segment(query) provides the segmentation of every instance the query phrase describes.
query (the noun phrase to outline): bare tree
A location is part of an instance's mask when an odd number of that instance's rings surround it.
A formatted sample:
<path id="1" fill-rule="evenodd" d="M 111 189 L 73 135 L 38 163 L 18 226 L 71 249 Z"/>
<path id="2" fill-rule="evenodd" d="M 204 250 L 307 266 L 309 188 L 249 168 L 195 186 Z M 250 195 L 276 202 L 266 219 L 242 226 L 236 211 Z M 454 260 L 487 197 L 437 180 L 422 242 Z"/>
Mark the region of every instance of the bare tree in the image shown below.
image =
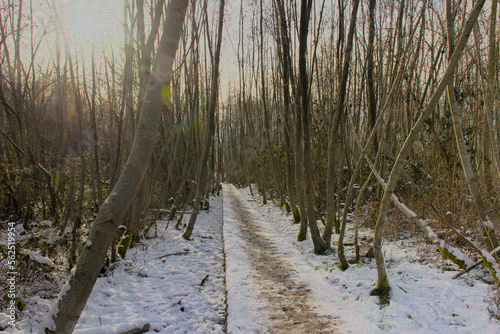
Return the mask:
<path id="1" fill-rule="evenodd" d="M 338 149 L 338 143 L 340 123 L 344 112 L 344 108 L 346 97 L 347 84 L 353 44 L 359 1 L 355 0 L 353 3 L 351 18 L 344 55 L 344 60 L 340 80 L 340 86 L 336 98 L 336 105 L 329 134 L 328 155 L 327 193 L 327 222 L 325 227 L 324 236 L 326 242 L 329 248 L 335 220 L 336 212 L 334 201 L 334 189 L 335 167 L 337 164 L 335 163 L 336 149 Z M 342 240 L 344 232 L 341 231 L 341 237 L 339 240 L 339 254 L 343 267 L 347 268 L 348 266 L 343 254 L 343 247 Z M 349 203 L 345 202 L 344 211 L 348 210 Z"/>
<path id="2" fill-rule="evenodd" d="M 316 222 L 315 203 L 315 192 L 313 188 L 312 173 L 312 160 L 310 126 L 311 116 L 310 111 L 309 88 L 306 57 L 307 49 L 307 41 L 312 3 L 312 0 L 302 0 L 301 5 L 301 9 L 299 37 L 299 60 L 298 64 L 299 68 L 299 85 L 298 83 L 300 98 L 300 113 L 297 113 L 297 123 L 301 117 L 302 144 L 298 145 L 303 147 L 303 153 L 301 166 L 303 173 L 303 186 L 305 198 L 305 210 L 313 244 L 315 253 L 320 254 L 324 253 L 326 249 L 326 244 L 321 236 Z"/>
<path id="3" fill-rule="evenodd" d="M 386 302 L 390 290 L 382 249 L 382 235 L 392 194 L 401 175 L 405 161 L 409 154 L 410 149 L 418 134 L 424 125 L 426 120 L 435 109 L 443 93 L 453 76 L 454 71 L 465 48 L 469 37 L 485 2 L 484 0 L 479 0 L 475 4 L 465 24 L 461 35 L 458 41 L 454 51 L 449 60 L 446 70 L 427 105 L 426 105 L 417 121 L 408 135 L 403 146 L 400 150 L 389 177 L 385 191 L 381 202 L 376 224 L 373 244 L 375 257 L 377 265 L 378 281 L 377 288 L 372 292 L 381 296 L 381 302 Z"/>
<path id="4" fill-rule="evenodd" d="M 64 286 L 57 304 L 48 316 L 51 320 L 46 324 L 45 333 L 71 333 L 76 325 L 94 285 L 108 249 L 118 227 L 124 220 L 124 208 L 128 208 L 146 173 L 155 141 L 164 97 L 162 91 L 170 78 L 173 63 L 181 34 L 188 1 L 184 0 L 172 0 L 167 9 L 164 30 L 144 97 L 139 124 L 130 156 L 124 169 L 113 190 L 101 207 L 91 229 L 88 240 L 80 256 L 75 271 Z"/>
<path id="5" fill-rule="evenodd" d="M 208 110 L 208 128 L 206 131 L 206 136 L 203 150 L 203 154 L 199 162 L 197 173 L 196 194 L 192 213 L 188 224 L 182 236 L 186 239 L 190 239 L 195 224 L 200 207 L 200 203 L 202 198 L 205 194 L 206 183 L 211 181 L 212 175 L 212 170 L 208 171 L 208 162 L 209 154 L 215 131 L 215 113 L 217 105 L 219 90 L 219 69 L 223 27 L 224 19 L 224 12 L 225 0 L 220 0 L 219 17 L 219 22 L 216 49 L 213 61 L 211 84 L 211 91 L 210 102 Z"/>
<path id="6" fill-rule="evenodd" d="M 295 198 L 296 194 L 294 183 L 294 171 L 293 156 L 291 118 L 293 116 L 292 111 L 290 88 L 292 73 L 290 50 L 290 39 L 288 29 L 288 24 L 286 15 L 284 5 L 282 0 L 275 0 L 278 15 L 279 29 L 279 41 L 278 50 L 282 76 L 283 100 L 284 136 L 286 155 L 286 174 L 288 195 L 292 213 L 294 218 L 294 222 L 298 223 L 300 220 L 300 214 L 296 204 Z"/>

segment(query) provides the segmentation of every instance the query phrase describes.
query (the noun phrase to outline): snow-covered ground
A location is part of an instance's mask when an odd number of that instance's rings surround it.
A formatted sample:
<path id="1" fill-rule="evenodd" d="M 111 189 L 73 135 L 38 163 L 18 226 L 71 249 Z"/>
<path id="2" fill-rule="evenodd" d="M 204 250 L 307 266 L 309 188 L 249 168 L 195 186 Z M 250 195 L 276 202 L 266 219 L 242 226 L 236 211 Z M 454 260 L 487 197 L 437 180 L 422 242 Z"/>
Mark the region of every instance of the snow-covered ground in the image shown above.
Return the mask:
<path id="1" fill-rule="evenodd" d="M 489 293 L 489 285 L 474 278 L 474 274 L 460 279 L 452 280 L 457 271 L 443 271 L 434 262 L 424 260 L 432 246 L 424 246 L 422 242 L 398 241 L 384 244 L 384 250 L 390 283 L 392 287 L 390 305 L 380 308 L 377 297 L 370 295 L 370 291 L 375 287 L 377 277 L 374 259 L 365 259 L 361 265 L 352 265 L 347 271 L 341 271 L 338 267 L 339 262 L 336 255 L 318 256 L 314 254 L 311 240 L 296 242 L 299 226 L 291 223 L 291 217 L 287 216 L 281 209 L 272 205 L 263 206 L 253 199 L 246 188 L 238 191 L 256 221 L 266 235 L 282 253 L 287 255 L 287 259 L 294 264 L 300 279 L 308 284 L 314 295 L 316 302 L 323 307 L 322 311 L 330 314 L 330 318 L 337 323 L 339 333 L 500 333 L 500 322 L 491 318 L 485 301 Z M 225 215 L 225 231 L 229 230 L 230 217 Z M 231 324 L 231 313 L 227 324 Z M 232 295 L 229 288 L 228 297 Z M 228 275 L 230 266 L 228 262 Z"/>
<path id="2" fill-rule="evenodd" d="M 474 272 L 456 280 L 451 279 L 457 271 L 443 271 L 432 258 L 431 247 L 417 241 L 399 241 L 383 244 L 390 282 L 392 288 L 390 305 L 380 308 L 377 298 L 369 294 L 376 284 L 376 271 L 373 259 L 364 259 L 362 264 L 352 266 L 346 271 L 339 270 L 337 255 L 317 256 L 313 254 L 311 239 L 297 243 L 298 225 L 292 224 L 291 219 L 282 209 L 270 204 L 264 206 L 250 195 L 248 189 L 237 189 L 230 185 L 224 185 L 224 197 L 212 197 L 209 213 L 201 212 L 191 240 L 186 242 L 181 236 L 182 232 L 173 228 L 173 223 L 166 229 L 167 221 L 158 222 L 158 238 L 144 240 L 127 254 L 127 259 L 118 266 L 109 277 L 99 277 L 74 333 L 117 334 L 149 324 L 149 333 L 224 333 L 226 325 L 226 287 L 228 302 L 227 328 L 229 333 L 265 333 L 272 330 L 266 329 L 266 314 L 272 312 L 260 296 L 258 280 L 252 275 L 253 263 L 242 244 L 237 213 L 227 204 L 229 191 L 243 203 L 259 230 L 294 269 L 293 278 L 298 282 L 305 284 L 310 291 L 311 304 L 317 314 L 333 323 L 336 332 L 343 333 L 500 333 L 500 323 L 490 317 L 485 300 L 489 293 L 489 285 L 475 278 Z M 18 323 L 22 330 L 7 329 L 5 333 L 37 333 L 44 314 L 53 302 L 38 297 L 32 299 L 25 317 Z M 227 277 L 224 268 L 224 242 L 227 262 Z"/>
<path id="3" fill-rule="evenodd" d="M 127 255 L 128 260 L 109 278 L 99 278 L 75 331 L 77 334 L 120 333 L 133 328 L 142 328 L 144 324 L 150 324 L 150 332 L 171 333 L 223 333 L 225 322 L 225 300 L 222 240 L 222 197 L 214 197 L 211 204 L 211 213 L 201 212 L 191 242 L 181 238 L 181 232 L 173 228 L 173 222 L 166 231 L 166 222 L 159 222 L 158 227 L 159 238 L 148 240 L 132 250 Z"/>
<path id="4" fill-rule="evenodd" d="M 157 225 L 157 238 L 142 240 L 137 247 L 129 250 L 126 257 L 109 277 L 99 277 L 74 332 L 78 334 L 117 334 L 149 325 L 149 333 L 225 333 L 225 314 L 224 261 L 222 235 L 222 197 L 213 197 L 211 201 L 211 212 L 201 212 L 190 242 L 182 238 L 182 232 L 173 227 L 176 222 L 171 222 L 167 230 L 167 221 L 159 221 Z M 6 333 L 37 333 L 44 316 L 53 302 L 38 298 L 33 298 L 28 308 L 32 318 L 25 318 L 17 324 L 23 327 L 21 331 L 6 330 Z M 151 232 L 154 236 L 154 227 Z"/>

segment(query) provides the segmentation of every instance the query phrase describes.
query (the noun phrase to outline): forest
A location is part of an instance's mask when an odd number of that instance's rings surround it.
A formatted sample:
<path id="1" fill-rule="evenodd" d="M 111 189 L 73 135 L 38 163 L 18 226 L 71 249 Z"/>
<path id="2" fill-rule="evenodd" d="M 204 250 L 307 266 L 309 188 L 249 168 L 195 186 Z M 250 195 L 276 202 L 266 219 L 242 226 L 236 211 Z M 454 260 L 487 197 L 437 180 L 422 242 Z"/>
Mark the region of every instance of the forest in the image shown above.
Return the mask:
<path id="1" fill-rule="evenodd" d="M 107 31 L 97 30 L 91 44 L 74 38 L 76 28 L 90 36 L 92 27 L 71 25 L 70 11 L 82 1 L 44 0 L 1 0 L 0 5 L 0 267 L 2 282 L 15 277 L 15 289 L 2 283 L 0 307 L 5 313 L 13 304 L 20 319 L 31 296 L 40 295 L 55 302 L 45 333 L 72 333 L 99 276 L 125 258 L 128 250 L 145 240 L 160 219 L 172 222 L 166 228 L 179 230 L 185 240 L 193 240 L 200 214 L 213 209 L 212 198 L 223 195 L 222 183 L 247 188 L 264 205 L 270 203 L 281 208 L 298 227 L 297 242 L 306 243 L 314 255 L 335 257 L 341 271 L 365 264 L 366 253 L 360 245 L 358 230 L 370 230 L 370 250 L 376 270 L 376 286 L 365 293 L 377 296 L 381 305 L 390 304 L 392 288 L 384 255 L 384 243 L 393 240 L 410 240 L 418 236 L 460 271 L 482 270 L 493 292 L 487 307 L 493 318 L 500 318 L 500 33 L 499 0 L 397 0 L 312 0 L 226 1 L 150 0 L 96 1 L 89 13 L 114 13 L 104 19 L 115 25 Z"/>

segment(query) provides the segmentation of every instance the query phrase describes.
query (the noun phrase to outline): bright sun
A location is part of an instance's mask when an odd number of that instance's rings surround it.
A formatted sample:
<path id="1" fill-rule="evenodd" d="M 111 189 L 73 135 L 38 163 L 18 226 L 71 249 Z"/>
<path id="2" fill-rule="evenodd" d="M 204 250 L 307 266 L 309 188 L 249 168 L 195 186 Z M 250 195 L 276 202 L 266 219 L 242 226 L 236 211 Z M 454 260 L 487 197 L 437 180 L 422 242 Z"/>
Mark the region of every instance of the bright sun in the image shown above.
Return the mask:
<path id="1" fill-rule="evenodd" d="M 60 0 L 60 7 L 62 11 L 62 22 L 67 35 L 69 44 L 73 47 L 84 52 L 92 50 L 95 45 L 96 50 L 103 49 L 113 49 L 121 46 L 123 42 L 123 0 Z"/>

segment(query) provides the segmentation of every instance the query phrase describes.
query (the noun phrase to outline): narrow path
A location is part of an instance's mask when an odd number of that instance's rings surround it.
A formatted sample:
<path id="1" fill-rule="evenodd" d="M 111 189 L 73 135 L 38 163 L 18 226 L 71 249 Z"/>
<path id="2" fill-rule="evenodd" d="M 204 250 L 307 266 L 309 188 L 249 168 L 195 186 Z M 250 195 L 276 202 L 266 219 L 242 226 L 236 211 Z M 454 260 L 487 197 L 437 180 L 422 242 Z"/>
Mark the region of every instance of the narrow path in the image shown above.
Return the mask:
<path id="1" fill-rule="evenodd" d="M 279 252 L 270 239 L 263 234 L 260 227 L 255 222 L 245 203 L 239 199 L 232 186 L 227 188 L 227 201 L 223 204 L 230 205 L 236 216 L 236 223 L 244 241 L 244 247 L 253 268 L 251 276 L 259 292 L 258 299 L 266 305 L 265 312 L 265 321 L 262 325 L 267 328 L 269 333 L 336 333 L 331 323 L 326 318 L 321 316 L 316 312 L 311 299 L 310 291 L 307 285 L 297 282 L 293 275 L 294 271 L 293 266 L 289 263 L 284 255 Z"/>

